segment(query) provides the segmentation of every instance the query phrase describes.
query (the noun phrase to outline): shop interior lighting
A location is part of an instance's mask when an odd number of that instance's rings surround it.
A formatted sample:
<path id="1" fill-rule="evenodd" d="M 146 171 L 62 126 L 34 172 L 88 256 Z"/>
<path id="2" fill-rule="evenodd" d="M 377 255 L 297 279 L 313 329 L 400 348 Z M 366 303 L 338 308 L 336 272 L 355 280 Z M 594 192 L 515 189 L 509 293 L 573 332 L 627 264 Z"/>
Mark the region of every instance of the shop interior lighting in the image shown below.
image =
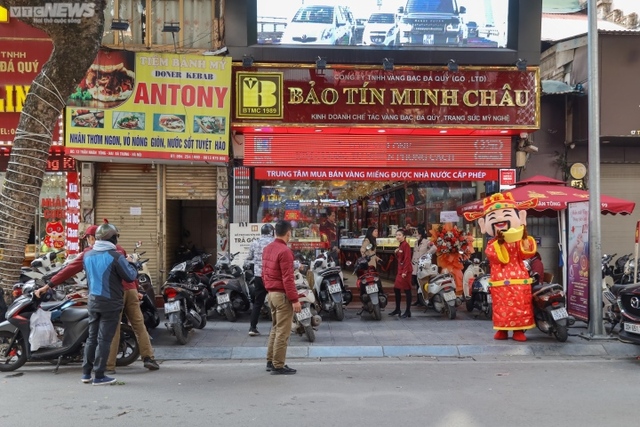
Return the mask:
<path id="1" fill-rule="evenodd" d="M 250 55 L 243 55 L 242 66 L 245 68 L 252 67 L 254 62 L 254 58 Z"/>
<path id="2" fill-rule="evenodd" d="M 526 71 L 527 65 L 527 61 L 524 59 L 518 59 L 517 63 L 516 61 L 516 66 L 518 70 L 523 72 Z"/>
<path id="3" fill-rule="evenodd" d="M 323 70 L 325 69 L 327 65 L 326 58 L 318 56 L 315 62 L 316 68 L 316 70 Z"/>
<path id="4" fill-rule="evenodd" d="M 394 69 L 394 59 L 392 58 L 384 58 L 383 61 L 383 70 L 388 71 L 393 71 Z"/>
<path id="5" fill-rule="evenodd" d="M 179 23 L 173 22 L 165 22 L 163 27 L 162 32 L 166 32 L 171 33 L 173 41 L 175 54 L 176 52 L 177 54 L 177 48 L 175 36 L 176 33 L 180 32 L 180 28 Z"/>
<path id="6" fill-rule="evenodd" d="M 457 72 L 459 68 L 458 65 L 454 59 L 450 59 L 447 65 L 449 71 L 452 72 Z"/>
<path id="7" fill-rule="evenodd" d="M 123 49 L 125 49 L 125 45 L 124 32 L 129 30 L 130 25 L 128 21 L 119 19 L 115 19 L 111 21 L 110 29 L 113 31 L 118 31 L 123 44 Z"/>

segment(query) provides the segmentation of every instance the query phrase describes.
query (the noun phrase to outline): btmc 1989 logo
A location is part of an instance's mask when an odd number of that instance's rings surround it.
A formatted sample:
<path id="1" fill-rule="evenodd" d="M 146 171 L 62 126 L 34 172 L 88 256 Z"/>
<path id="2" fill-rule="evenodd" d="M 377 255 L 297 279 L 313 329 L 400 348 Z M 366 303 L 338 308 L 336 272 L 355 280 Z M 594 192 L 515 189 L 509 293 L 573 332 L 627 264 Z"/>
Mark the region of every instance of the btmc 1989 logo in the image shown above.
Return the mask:
<path id="1" fill-rule="evenodd" d="M 256 118 L 263 119 L 283 119 L 283 73 L 265 73 L 237 72 L 236 77 L 236 117 L 240 119 Z"/>

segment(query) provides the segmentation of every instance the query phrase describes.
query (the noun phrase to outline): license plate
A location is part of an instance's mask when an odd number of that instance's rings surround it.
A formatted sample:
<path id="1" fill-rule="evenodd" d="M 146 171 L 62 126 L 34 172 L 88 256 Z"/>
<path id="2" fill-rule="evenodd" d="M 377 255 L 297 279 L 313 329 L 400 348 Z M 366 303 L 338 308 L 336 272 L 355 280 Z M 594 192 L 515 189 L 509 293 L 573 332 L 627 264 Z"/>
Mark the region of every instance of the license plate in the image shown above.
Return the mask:
<path id="1" fill-rule="evenodd" d="M 165 313 L 170 313 L 180 311 L 180 302 L 178 301 L 174 301 L 172 302 L 166 302 L 164 305 L 164 309 Z"/>
<path id="2" fill-rule="evenodd" d="M 296 316 L 299 321 L 301 321 L 313 317 L 309 308 L 304 308 L 298 313 L 296 313 Z"/>
<path id="3" fill-rule="evenodd" d="M 426 45 L 433 45 L 434 43 L 434 35 L 432 34 L 424 34 L 423 37 L 423 44 Z"/>
<path id="4" fill-rule="evenodd" d="M 329 293 L 339 293 L 341 292 L 341 288 L 339 284 L 332 284 L 334 285 L 329 285 L 328 288 Z"/>
<path id="5" fill-rule="evenodd" d="M 568 314 L 566 308 L 562 307 L 563 308 L 556 309 L 552 311 L 551 312 L 552 316 L 554 320 L 559 320 L 564 319 L 568 317 Z"/>
<path id="6" fill-rule="evenodd" d="M 451 291 L 447 292 L 446 291 L 443 295 L 446 302 L 447 300 L 447 302 L 455 300 L 456 298 L 455 292 Z"/>
<path id="7" fill-rule="evenodd" d="M 626 332 L 630 332 L 636 334 L 640 334 L 640 325 L 631 323 L 624 323 L 624 329 Z"/>
<path id="8" fill-rule="evenodd" d="M 378 288 L 377 284 L 373 284 L 371 285 L 367 285 L 366 288 L 366 293 L 369 294 L 375 293 L 378 292 Z"/>
<path id="9" fill-rule="evenodd" d="M 217 294 L 217 302 L 218 304 L 222 304 L 230 302 L 230 298 L 228 294 L 224 293 L 222 294 Z"/>
<path id="10" fill-rule="evenodd" d="M 487 303 L 490 304 L 492 303 L 492 296 L 489 294 L 487 294 Z"/>

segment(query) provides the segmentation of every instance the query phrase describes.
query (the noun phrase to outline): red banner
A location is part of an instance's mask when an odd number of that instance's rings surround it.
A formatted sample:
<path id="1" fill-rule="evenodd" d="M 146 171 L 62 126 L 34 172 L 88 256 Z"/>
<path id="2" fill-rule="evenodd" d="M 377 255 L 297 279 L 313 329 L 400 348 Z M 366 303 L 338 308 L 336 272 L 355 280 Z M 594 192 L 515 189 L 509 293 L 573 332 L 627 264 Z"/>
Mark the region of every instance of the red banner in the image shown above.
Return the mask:
<path id="1" fill-rule="evenodd" d="M 427 168 L 422 169 L 400 168 L 320 168 L 306 167 L 302 168 L 290 167 L 255 167 L 255 179 L 260 180 L 339 180 L 362 181 L 406 180 L 415 181 L 497 181 L 499 172 L 497 169 L 449 169 Z"/>
<path id="2" fill-rule="evenodd" d="M 21 112 L 31 85 L 33 81 L 49 58 L 52 50 L 52 42 L 47 39 L 19 40 L 3 41 L 0 37 L 0 141 L 9 142 L 13 141 Z M 57 123 L 53 131 L 53 142 L 61 139 L 59 127 Z"/>
<path id="3" fill-rule="evenodd" d="M 443 136 L 344 135 L 292 134 L 246 134 L 244 166 L 293 166 L 378 167 L 423 168 L 508 168 L 511 164 L 511 143 L 509 137 L 475 136 Z"/>
<path id="4" fill-rule="evenodd" d="M 67 172 L 67 179 L 66 216 L 66 240 L 67 254 L 77 254 L 79 250 L 79 236 L 80 208 L 80 198 L 78 184 L 78 172 Z"/>
<path id="5" fill-rule="evenodd" d="M 413 127 L 479 128 L 488 127 L 494 129 L 504 128 L 539 129 L 539 69 L 519 71 L 515 68 L 462 68 L 454 73 L 443 67 L 425 67 L 406 69 L 399 67 L 391 71 L 376 69 L 333 69 L 317 70 L 313 67 L 279 68 L 265 68 L 248 71 L 236 66 L 234 72 L 236 87 L 234 126 L 240 126 L 248 122 L 299 125 L 354 125 Z"/>

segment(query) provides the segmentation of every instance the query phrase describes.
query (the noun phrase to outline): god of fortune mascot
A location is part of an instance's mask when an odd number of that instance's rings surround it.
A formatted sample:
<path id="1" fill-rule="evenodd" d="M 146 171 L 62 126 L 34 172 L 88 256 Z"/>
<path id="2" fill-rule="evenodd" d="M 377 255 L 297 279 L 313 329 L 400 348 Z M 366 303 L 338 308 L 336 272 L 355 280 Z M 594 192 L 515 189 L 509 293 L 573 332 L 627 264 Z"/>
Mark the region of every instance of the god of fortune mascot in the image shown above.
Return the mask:
<path id="1" fill-rule="evenodd" d="M 485 253 L 490 266 L 490 279 L 493 308 L 493 322 L 496 332 L 494 336 L 495 340 L 507 340 L 509 331 L 513 331 L 513 340 L 518 341 L 526 341 L 525 331 L 535 327 L 531 289 L 532 281 L 523 261 L 536 253 L 537 247 L 535 240 L 526 233 L 526 209 L 537 206 L 537 198 L 517 203 L 510 193 L 498 193 L 483 199 L 483 212 L 468 212 L 464 214 L 466 219 L 470 221 L 477 220 L 481 231 L 492 237 L 487 244 Z"/>

